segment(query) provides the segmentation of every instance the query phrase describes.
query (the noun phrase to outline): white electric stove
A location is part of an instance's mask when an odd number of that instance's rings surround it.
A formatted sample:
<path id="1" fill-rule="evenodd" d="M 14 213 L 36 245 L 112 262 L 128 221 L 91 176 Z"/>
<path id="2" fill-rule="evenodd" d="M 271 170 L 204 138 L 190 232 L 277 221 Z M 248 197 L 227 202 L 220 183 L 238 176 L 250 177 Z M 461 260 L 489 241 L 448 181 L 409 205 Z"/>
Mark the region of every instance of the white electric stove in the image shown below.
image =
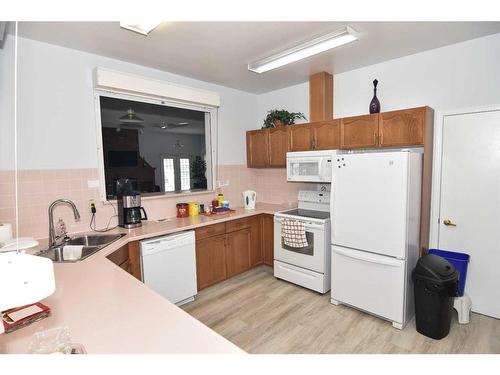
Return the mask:
<path id="1" fill-rule="evenodd" d="M 274 218 L 274 276 L 324 294 L 330 290 L 330 260 L 331 256 L 330 249 L 330 191 L 300 191 L 298 195 L 298 208 L 275 213 Z M 304 224 L 306 232 L 307 246 L 301 247 L 292 247 L 285 245 L 282 235 L 282 219 L 290 219 Z"/>

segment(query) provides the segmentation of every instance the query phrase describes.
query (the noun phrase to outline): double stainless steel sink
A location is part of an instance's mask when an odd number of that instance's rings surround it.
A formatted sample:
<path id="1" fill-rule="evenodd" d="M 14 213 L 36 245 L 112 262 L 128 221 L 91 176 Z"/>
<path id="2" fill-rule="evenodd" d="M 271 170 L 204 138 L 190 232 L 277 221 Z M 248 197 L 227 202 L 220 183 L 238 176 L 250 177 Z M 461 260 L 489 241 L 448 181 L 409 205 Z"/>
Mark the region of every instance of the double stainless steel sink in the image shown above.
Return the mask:
<path id="1" fill-rule="evenodd" d="M 96 234 L 80 236 L 71 239 L 57 246 L 42 250 L 34 255 L 45 257 L 50 259 L 54 262 L 78 262 L 92 255 L 125 235 L 126 234 Z"/>

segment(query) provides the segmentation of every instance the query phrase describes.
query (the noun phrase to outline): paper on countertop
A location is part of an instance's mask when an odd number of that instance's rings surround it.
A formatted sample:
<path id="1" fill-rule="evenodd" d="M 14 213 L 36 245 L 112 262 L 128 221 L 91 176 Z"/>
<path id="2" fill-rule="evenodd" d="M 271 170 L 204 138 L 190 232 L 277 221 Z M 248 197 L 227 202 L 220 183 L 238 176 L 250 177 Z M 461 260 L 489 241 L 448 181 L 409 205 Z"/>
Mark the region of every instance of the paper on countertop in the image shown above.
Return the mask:
<path id="1" fill-rule="evenodd" d="M 25 318 L 33 315 L 42 311 L 43 311 L 39 306 L 35 305 L 30 305 L 25 308 L 7 314 L 9 318 L 13 320 L 13 322 L 16 322 Z"/>
<path id="2" fill-rule="evenodd" d="M 8 251 L 23 250 L 27 249 L 32 248 L 38 245 L 39 243 L 38 241 L 30 237 L 18 237 L 20 238 L 15 238 L 3 244 L 3 247 L 0 247 L 0 252 Z"/>
<path id="3" fill-rule="evenodd" d="M 0 247 L 11 240 L 12 238 L 12 225 L 9 223 L 0 223 Z"/>
<path id="4" fill-rule="evenodd" d="M 63 248 L 63 256 L 64 260 L 77 260 L 81 258 L 82 254 L 83 246 L 79 245 L 65 245 Z"/>

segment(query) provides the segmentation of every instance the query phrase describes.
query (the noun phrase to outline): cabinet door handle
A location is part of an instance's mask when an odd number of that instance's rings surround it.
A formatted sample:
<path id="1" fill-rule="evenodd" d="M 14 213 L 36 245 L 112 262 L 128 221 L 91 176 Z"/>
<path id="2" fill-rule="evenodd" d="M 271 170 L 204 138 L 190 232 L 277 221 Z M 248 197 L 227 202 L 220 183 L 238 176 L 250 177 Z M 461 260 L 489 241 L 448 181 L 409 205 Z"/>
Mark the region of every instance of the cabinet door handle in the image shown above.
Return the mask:
<path id="1" fill-rule="evenodd" d="M 375 133 L 373 133 L 373 144 L 376 145 L 377 141 L 377 134 Z"/>
<path id="2" fill-rule="evenodd" d="M 384 133 L 380 134 L 379 139 L 380 146 L 381 145 L 383 145 L 383 134 Z"/>

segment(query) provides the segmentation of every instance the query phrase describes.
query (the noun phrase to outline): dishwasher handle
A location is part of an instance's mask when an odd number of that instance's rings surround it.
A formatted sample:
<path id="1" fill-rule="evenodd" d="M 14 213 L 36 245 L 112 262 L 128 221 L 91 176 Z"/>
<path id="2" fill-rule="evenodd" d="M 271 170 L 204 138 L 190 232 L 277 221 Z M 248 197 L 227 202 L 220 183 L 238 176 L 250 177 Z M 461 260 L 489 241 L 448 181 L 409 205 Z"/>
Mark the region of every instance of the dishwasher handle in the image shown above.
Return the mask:
<path id="1" fill-rule="evenodd" d="M 172 251 L 181 247 L 195 244 L 194 236 L 191 232 L 189 235 L 185 234 L 181 236 L 177 235 L 157 239 L 151 242 L 141 243 L 141 255 L 146 256 L 154 254 L 161 252 Z"/>

